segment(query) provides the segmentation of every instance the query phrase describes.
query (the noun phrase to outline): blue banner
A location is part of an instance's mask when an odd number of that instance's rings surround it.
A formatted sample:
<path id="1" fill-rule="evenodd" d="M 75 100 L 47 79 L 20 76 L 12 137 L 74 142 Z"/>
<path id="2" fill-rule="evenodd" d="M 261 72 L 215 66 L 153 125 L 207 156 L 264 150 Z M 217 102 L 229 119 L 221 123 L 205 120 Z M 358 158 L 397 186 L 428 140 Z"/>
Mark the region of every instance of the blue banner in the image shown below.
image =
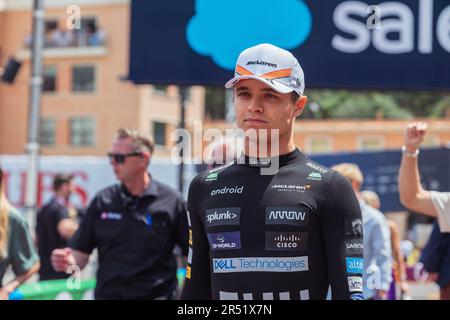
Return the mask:
<path id="1" fill-rule="evenodd" d="M 243 49 L 256 44 L 266 42 L 288 49 L 297 57 L 305 72 L 307 87 L 399 89 L 450 89 L 450 4 L 448 0 L 353 1 L 333 0 L 214 0 L 153 1 L 133 0 L 131 15 L 131 38 L 129 68 L 129 79 L 138 84 L 149 83 L 190 85 L 194 84 L 211 85 L 222 85 L 231 77 L 237 56 Z"/>

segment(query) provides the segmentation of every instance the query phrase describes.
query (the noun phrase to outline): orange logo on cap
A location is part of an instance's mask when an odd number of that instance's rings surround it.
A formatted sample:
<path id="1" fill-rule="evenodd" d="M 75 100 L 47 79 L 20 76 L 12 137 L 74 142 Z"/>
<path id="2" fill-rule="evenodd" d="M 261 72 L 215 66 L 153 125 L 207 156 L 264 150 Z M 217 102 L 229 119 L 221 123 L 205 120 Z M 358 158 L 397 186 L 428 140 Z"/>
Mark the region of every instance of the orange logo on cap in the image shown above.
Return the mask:
<path id="1" fill-rule="evenodd" d="M 275 79 L 287 77 L 291 77 L 290 76 L 292 72 L 292 69 L 284 69 L 280 70 L 274 71 L 258 76 L 267 79 Z M 235 72 L 242 76 L 251 75 L 251 76 L 255 76 L 255 74 L 243 67 L 237 64 Z"/>

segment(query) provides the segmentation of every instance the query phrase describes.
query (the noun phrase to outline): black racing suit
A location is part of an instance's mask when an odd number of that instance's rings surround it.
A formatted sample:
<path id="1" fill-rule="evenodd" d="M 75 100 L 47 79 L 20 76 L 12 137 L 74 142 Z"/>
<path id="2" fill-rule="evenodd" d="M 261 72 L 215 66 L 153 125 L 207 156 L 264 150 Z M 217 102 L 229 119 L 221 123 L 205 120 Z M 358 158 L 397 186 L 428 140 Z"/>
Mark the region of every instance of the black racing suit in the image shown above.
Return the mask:
<path id="1" fill-rule="evenodd" d="M 196 177 L 190 185 L 188 200 L 188 212 L 190 228 L 190 245 L 186 280 L 181 299 L 197 299 L 292 300 L 325 299 L 330 286 L 333 299 L 362 299 L 362 274 L 363 246 L 362 221 L 360 207 L 351 185 L 343 176 L 312 161 L 297 149 L 290 153 L 279 157 L 279 171 L 272 175 L 261 175 L 261 161 L 255 164 L 246 157 L 236 162 L 204 172 Z"/>

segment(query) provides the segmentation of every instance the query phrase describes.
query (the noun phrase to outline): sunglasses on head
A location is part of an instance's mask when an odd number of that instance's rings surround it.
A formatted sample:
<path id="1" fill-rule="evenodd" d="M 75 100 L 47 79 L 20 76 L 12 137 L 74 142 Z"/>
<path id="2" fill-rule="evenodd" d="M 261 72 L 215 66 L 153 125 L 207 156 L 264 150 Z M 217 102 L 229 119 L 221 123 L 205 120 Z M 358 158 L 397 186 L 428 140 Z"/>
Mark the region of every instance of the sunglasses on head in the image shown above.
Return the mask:
<path id="1" fill-rule="evenodd" d="M 121 164 L 125 162 L 127 157 L 137 156 L 141 156 L 142 154 L 142 152 L 134 152 L 132 153 L 125 154 L 113 153 L 109 153 L 107 154 L 110 161 L 114 160 L 116 163 Z"/>

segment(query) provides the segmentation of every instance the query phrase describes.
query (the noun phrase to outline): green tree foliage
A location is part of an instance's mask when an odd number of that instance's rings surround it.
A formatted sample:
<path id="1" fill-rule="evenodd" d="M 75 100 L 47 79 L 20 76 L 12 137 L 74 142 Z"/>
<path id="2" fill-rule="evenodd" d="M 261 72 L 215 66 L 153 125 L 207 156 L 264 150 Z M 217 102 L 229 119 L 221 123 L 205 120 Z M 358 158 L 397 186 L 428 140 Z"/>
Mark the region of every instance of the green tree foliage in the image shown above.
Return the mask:
<path id="1" fill-rule="evenodd" d="M 450 96 L 447 97 L 439 101 L 434 107 L 432 111 L 431 116 L 434 118 L 441 118 L 447 116 L 447 118 L 450 114 Z"/>
<path id="2" fill-rule="evenodd" d="M 338 90 L 309 90 L 305 93 L 309 98 L 309 102 L 307 108 L 304 113 L 303 117 L 308 118 L 319 118 L 323 119 L 332 118 L 351 118 L 370 119 L 378 117 L 382 117 L 386 119 L 409 119 L 413 117 L 444 117 L 450 105 L 450 93 L 436 92 L 424 92 L 360 91 Z"/>
<path id="3" fill-rule="evenodd" d="M 307 89 L 304 95 L 308 96 L 308 104 L 301 116 L 304 119 L 327 119 L 331 118 L 370 119 L 378 118 L 393 119 L 428 118 L 426 117 L 441 118 L 450 115 L 450 92 L 396 91 L 339 90 L 329 90 Z M 205 100 L 205 117 L 209 119 L 220 120 L 225 118 L 225 91 L 223 87 L 206 87 Z"/>
<path id="4" fill-rule="evenodd" d="M 421 91 L 413 92 L 402 92 L 386 92 L 386 94 L 390 95 L 397 103 L 400 107 L 408 110 L 416 117 L 428 117 L 432 115 L 435 108 L 437 104 L 438 104 L 443 100 L 450 97 L 450 93 L 438 92 L 425 92 Z"/>
<path id="5" fill-rule="evenodd" d="M 391 97 L 387 95 L 374 92 L 369 93 L 357 93 L 352 95 L 341 104 L 334 109 L 331 113 L 333 118 L 353 118 L 372 119 L 378 117 L 389 119 L 407 119 L 412 117 L 410 112 L 399 107 L 395 100 Z"/>

